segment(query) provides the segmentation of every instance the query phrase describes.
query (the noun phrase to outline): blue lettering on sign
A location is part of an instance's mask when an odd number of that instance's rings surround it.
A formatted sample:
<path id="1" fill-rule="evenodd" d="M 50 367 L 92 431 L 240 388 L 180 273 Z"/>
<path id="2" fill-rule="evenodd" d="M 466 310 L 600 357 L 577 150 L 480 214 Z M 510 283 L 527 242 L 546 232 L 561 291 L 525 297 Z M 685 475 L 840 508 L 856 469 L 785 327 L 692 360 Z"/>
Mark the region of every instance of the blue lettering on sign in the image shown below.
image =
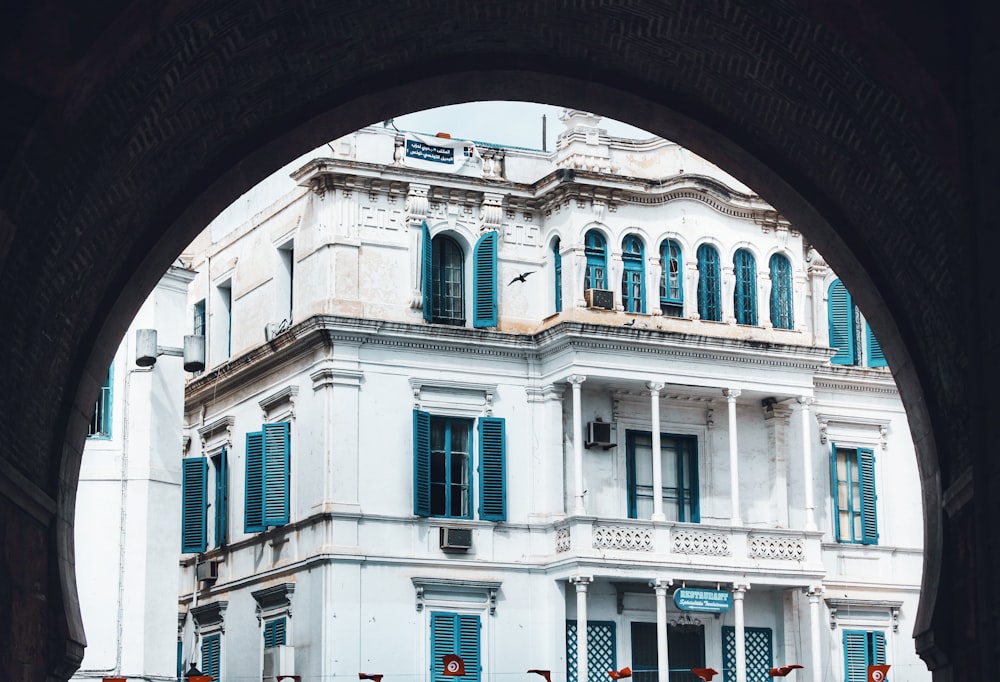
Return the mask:
<path id="1" fill-rule="evenodd" d="M 729 592 L 718 590 L 687 588 L 679 588 L 674 593 L 673 597 L 675 605 L 681 610 L 714 613 L 721 613 L 729 610 L 732 606 L 732 597 Z"/>
<path id="2" fill-rule="evenodd" d="M 416 140 L 407 140 L 405 153 L 407 157 L 427 161 L 448 164 L 454 164 L 454 149 L 449 147 L 441 147 L 429 145 Z"/>

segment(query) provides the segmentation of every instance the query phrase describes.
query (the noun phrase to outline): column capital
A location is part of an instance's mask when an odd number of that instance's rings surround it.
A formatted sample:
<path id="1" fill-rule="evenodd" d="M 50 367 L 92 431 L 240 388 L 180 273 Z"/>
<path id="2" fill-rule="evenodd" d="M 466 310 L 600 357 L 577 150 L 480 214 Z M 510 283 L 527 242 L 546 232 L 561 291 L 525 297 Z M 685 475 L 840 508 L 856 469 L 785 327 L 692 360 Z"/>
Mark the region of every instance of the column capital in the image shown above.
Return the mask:
<path id="1" fill-rule="evenodd" d="M 815 398 L 808 396 L 800 396 L 795 399 L 801 406 L 803 410 L 808 410 L 808 408 L 816 402 Z"/>
<path id="2" fill-rule="evenodd" d="M 646 383 L 646 387 L 649 389 L 651 396 L 659 396 L 660 391 L 662 391 L 665 385 L 663 382 L 655 382 L 651 381 Z"/>
<path id="3" fill-rule="evenodd" d="M 746 591 L 750 590 L 751 586 L 749 582 L 745 582 L 741 583 L 734 582 L 732 586 L 732 592 L 734 600 L 742 600 L 745 595 Z"/>
<path id="4" fill-rule="evenodd" d="M 722 390 L 722 394 L 731 402 L 735 402 L 736 398 L 738 398 L 741 394 L 741 389 L 727 388 Z"/>
<path id="5" fill-rule="evenodd" d="M 567 377 L 567 382 L 574 386 L 578 386 L 584 382 L 588 378 L 584 375 L 574 374 Z"/>
<path id="6" fill-rule="evenodd" d="M 575 585 L 577 592 L 586 592 L 588 588 L 589 584 L 593 582 L 593 576 L 574 576 L 569 578 L 569 582 Z"/>
<path id="7" fill-rule="evenodd" d="M 669 578 L 657 578 L 649 581 L 649 586 L 654 588 L 657 596 L 665 596 L 667 591 L 673 584 L 673 580 Z"/>
<path id="8" fill-rule="evenodd" d="M 820 584 L 813 584 L 805 588 L 805 593 L 809 598 L 811 602 L 819 600 L 824 593 L 824 587 Z"/>

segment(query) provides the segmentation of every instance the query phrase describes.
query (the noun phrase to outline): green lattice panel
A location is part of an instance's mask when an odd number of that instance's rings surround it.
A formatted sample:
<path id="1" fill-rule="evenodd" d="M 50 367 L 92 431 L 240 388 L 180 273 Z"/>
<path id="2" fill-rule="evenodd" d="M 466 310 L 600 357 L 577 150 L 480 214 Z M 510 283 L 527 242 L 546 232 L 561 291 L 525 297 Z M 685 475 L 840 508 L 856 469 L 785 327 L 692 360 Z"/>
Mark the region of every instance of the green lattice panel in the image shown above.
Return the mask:
<path id="1" fill-rule="evenodd" d="M 615 626 L 614 622 L 598 621 L 588 621 L 588 682 L 607 682 L 607 670 L 617 670 L 616 659 L 616 647 Z M 567 682 L 577 682 L 577 625 L 575 621 L 567 621 L 566 630 L 567 654 Z"/>
<path id="2" fill-rule="evenodd" d="M 747 674 L 746 678 L 747 682 L 771 682 L 771 678 L 768 673 L 773 666 L 772 647 L 772 632 L 770 628 L 761 628 L 745 627 L 744 631 L 745 651 Z M 736 682 L 736 655 L 735 650 L 736 644 L 735 627 L 725 625 L 722 629 L 723 639 L 724 669 L 724 682 Z"/>

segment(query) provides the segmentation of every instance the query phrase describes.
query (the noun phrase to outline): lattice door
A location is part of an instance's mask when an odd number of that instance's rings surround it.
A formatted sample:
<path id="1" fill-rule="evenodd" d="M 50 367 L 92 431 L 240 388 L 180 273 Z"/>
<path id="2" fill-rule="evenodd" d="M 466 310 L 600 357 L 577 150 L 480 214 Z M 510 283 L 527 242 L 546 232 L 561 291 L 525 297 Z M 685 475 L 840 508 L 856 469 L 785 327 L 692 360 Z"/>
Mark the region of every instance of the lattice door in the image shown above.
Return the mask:
<path id="1" fill-rule="evenodd" d="M 607 682 L 607 670 L 617 670 L 616 657 L 616 649 L 615 626 L 614 622 L 598 621 L 588 621 L 588 682 Z M 567 682 L 577 682 L 577 626 L 576 621 L 567 621 L 566 631 L 567 653 Z"/>
<path id="2" fill-rule="evenodd" d="M 747 682 L 771 682 L 771 678 L 768 673 L 773 666 L 772 647 L 772 632 L 770 628 L 761 628 L 745 627 L 744 631 L 745 635 L 745 648 L 747 673 L 746 678 Z M 735 627 L 725 625 L 722 629 L 723 638 L 724 668 L 724 682 L 735 682 L 736 678 Z"/>

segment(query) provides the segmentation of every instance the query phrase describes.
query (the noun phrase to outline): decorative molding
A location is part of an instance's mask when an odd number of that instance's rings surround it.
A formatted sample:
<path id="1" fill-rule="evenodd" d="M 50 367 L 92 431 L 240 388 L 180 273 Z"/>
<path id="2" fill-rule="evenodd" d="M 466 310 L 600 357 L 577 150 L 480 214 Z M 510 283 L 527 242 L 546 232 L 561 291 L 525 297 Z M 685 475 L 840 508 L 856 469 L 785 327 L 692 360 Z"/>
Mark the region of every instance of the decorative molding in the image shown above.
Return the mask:
<path id="1" fill-rule="evenodd" d="M 886 613 L 892 625 L 893 632 L 898 632 L 899 622 L 899 611 L 902 605 L 902 601 L 881 600 L 869 600 L 845 598 L 828 598 L 824 600 L 829 610 L 830 628 L 836 629 L 840 612 L 861 611 L 868 613 L 875 612 L 881 612 Z"/>
<path id="2" fill-rule="evenodd" d="M 849 416 L 825 414 L 817 411 L 816 418 L 819 425 L 820 444 L 826 445 L 831 439 L 830 430 L 834 431 L 834 435 L 842 437 L 832 437 L 833 441 L 844 440 L 850 443 L 864 442 L 869 443 L 876 443 L 881 450 L 887 449 L 887 442 L 888 420 Z M 861 436 L 863 440 L 859 441 L 857 432 L 867 432 L 872 435 L 865 434 Z M 878 435 L 873 434 L 877 429 Z"/>
<path id="3" fill-rule="evenodd" d="M 805 561 L 805 547 L 802 538 L 751 534 L 748 539 L 748 556 L 752 558 Z"/>
<path id="4" fill-rule="evenodd" d="M 445 595 L 439 599 L 446 600 L 448 596 L 465 595 L 482 596 L 483 604 L 488 607 L 490 615 L 495 615 L 497 604 L 497 593 L 503 583 L 496 581 L 456 580 L 434 578 L 412 577 L 411 581 L 415 588 L 416 604 L 416 610 L 419 612 L 423 611 L 426 601 L 433 600 L 427 594 Z"/>
<path id="5" fill-rule="evenodd" d="M 494 399 L 498 384 L 489 384 L 414 378 L 410 378 L 410 383 L 415 408 L 446 411 L 457 416 L 492 416 Z"/>
<path id="6" fill-rule="evenodd" d="M 224 416 L 198 428 L 197 432 L 200 438 L 202 450 L 205 451 L 225 446 L 226 447 L 232 447 L 232 431 L 235 424 L 235 416 Z"/>
<path id="7" fill-rule="evenodd" d="M 210 603 L 201 605 L 194 607 L 190 610 L 196 630 L 199 634 L 204 631 L 216 631 L 225 632 L 225 612 L 228 606 L 228 601 L 217 601 Z"/>
<path id="8" fill-rule="evenodd" d="M 295 417 L 295 402 L 297 395 L 299 389 L 297 385 L 290 385 L 271 395 L 258 402 L 262 412 L 264 422 L 293 420 Z M 278 411 L 278 408 L 287 406 L 285 410 Z"/>
<path id="9" fill-rule="evenodd" d="M 310 378 L 313 383 L 312 387 L 314 391 L 318 391 L 324 388 L 335 386 L 343 386 L 359 388 L 364 380 L 364 372 L 359 370 L 354 370 L 331 367 L 323 367 L 311 373 Z"/>
<path id="10" fill-rule="evenodd" d="M 675 530 L 671 533 L 672 549 L 674 553 L 719 556 L 730 556 L 729 537 L 723 534 L 704 531 Z"/>
<path id="11" fill-rule="evenodd" d="M 290 596 L 294 593 L 295 583 L 284 583 L 274 586 L 255 591 L 251 593 L 256 602 L 255 612 L 260 625 L 265 615 L 285 614 L 290 618 L 292 613 Z"/>
<path id="12" fill-rule="evenodd" d="M 650 552 L 654 550 L 653 534 L 651 529 L 612 525 L 598 525 L 594 526 L 593 545 L 594 549 L 618 549 L 642 551 Z"/>
<path id="13" fill-rule="evenodd" d="M 560 553 L 568 551 L 571 549 L 571 533 L 568 527 L 557 528 L 555 541 L 556 545 L 556 552 Z"/>
<path id="14" fill-rule="evenodd" d="M 562 385 L 552 384 L 548 384 L 541 387 L 530 386 L 524 387 L 528 403 L 537 403 L 562 400 L 564 397 L 565 390 Z"/>

